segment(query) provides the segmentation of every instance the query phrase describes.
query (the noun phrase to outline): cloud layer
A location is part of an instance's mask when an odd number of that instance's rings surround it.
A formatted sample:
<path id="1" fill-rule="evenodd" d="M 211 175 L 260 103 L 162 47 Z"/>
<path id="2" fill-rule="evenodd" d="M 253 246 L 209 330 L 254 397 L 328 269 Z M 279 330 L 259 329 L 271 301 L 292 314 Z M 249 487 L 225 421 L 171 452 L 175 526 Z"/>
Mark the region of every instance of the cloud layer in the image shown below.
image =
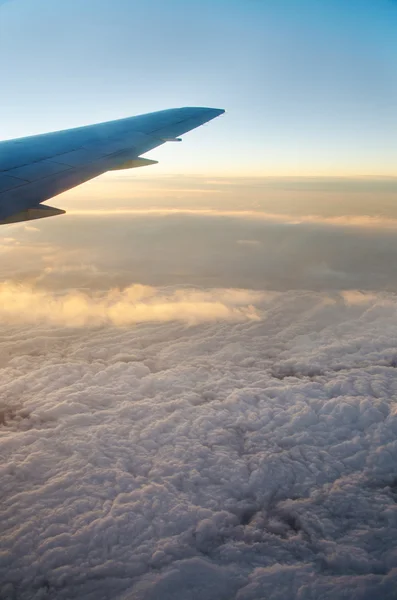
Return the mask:
<path id="1" fill-rule="evenodd" d="M 369 226 L 363 217 L 364 224 L 352 226 L 342 220 L 310 222 L 306 218 L 271 219 L 261 213 L 246 215 L 196 212 L 192 214 L 176 212 L 161 214 L 157 211 L 97 217 L 67 216 L 37 225 L 41 230 L 9 229 L 0 246 L 0 278 L 35 283 L 50 289 L 84 288 L 101 290 L 116 287 L 126 288 L 132 281 L 151 286 L 194 286 L 276 290 L 307 289 L 320 291 L 352 289 L 397 291 L 397 278 L 395 266 L 397 260 L 396 221 L 385 220 L 389 227 Z"/>
<path id="2" fill-rule="evenodd" d="M 2 377 L 0 384 L 1 519 L 3 534 L 0 558 L 0 598 L 24 600 L 81 598 L 137 600 L 171 599 L 250 600 L 373 598 L 394 599 L 397 582 L 397 441 L 397 353 L 395 349 L 397 301 L 393 294 L 287 292 L 271 295 L 184 289 L 183 298 L 221 301 L 229 309 L 253 304 L 260 319 L 199 320 L 189 326 L 185 321 L 145 322 L 126 329 L 107 324 L 61 328 L 42 317 L 31 324 L 3 321 L 0 354 Z M 136 288 L 134 300 L 149 305 L 181 292 Z"/>
<path id="3" fill-rule="evenodd" d="M 122 290 L 114 289 L 106 293 L 95 293 L 71 291 L 63 294 L 57 294 L 27 285 L 5 283 L 0 285 L 0 322 L 11 323 L 47 323 L 74 327 L 102 325 L 126 326 L 138 323 L 150 322 L 182 321 L 191 325 L 203 322 L 257 320 L 261 318 L 253 305 L 267 294 L 252 291 L 236 290 L 220 290 L 206 291 L 183 289 L 173 289 L 157 290 L 149 286 L 133 285 Z"/>
<path id="4" fill-rule="evenodd" d="M 0 425 L 2 546 L 0 552 L 0 599 L 21 600 L 158 600 L 251 600 L 394 599 L 397 583 L 397 445 L 397 353 L 395 349 L 397 305 L 395 185 L 387 181 L 364 193 L 358 181 L 346 192 L 344 182 L 291 181 L 273 182 L 263 201 L 263 183 L 242 181 L 240 193 L 236 181 L 190 182 L 172 178 L 163 197 L 157 188 L 128 203 L 128 194 L 114 203 L 115 215 L 76 215 L 2 230 L 0 260 Z M 109 196 L 122 190 L 112 181 L 101 205 L 93 194 L 94 207 L 109 207 Z M 200 183 L 200 211 L 190 194 Z M 74 209 L 91 208 L 78 197 Z M 342 213 L 347 193 L 351 207 Z"/>

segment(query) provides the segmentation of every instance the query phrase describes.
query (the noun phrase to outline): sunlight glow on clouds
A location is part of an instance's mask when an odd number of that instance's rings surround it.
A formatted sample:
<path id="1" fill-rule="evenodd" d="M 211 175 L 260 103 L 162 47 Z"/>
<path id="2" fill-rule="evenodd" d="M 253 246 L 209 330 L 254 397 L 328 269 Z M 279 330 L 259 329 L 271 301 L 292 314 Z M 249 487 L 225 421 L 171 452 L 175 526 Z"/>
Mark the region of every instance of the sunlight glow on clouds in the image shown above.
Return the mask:
<path id="1" fill-rule="evenodd" d="M 303 218 L 312 215 L 316 216 L 344 218 L 342 216 L 397 218 L 397 178 L 374 178 L 261 177 L 219 177 L 183 175 L 171 175 L 165 176 L 152 171 L 150 177 L 140 174 L 138 169 L 124 177 L 106 176 L 100 177 L 59 196 L 54 202 L 68 211 L 99 209 L 106 210 L 131 209 L 135 210 L 164 209 L 239 211 L 252 211 L 270 214 L 279 213 Z"/>
<path id="2" fill-rule="evenodd" d="M 90 209 L 77 209 L 68 211 L 68 215 L 95 217 L 121 216 L 126 215 L 150 216 L 185 215 L 232 217 L 244 218 L 295 225 L 303 223 L 307 223 L 342 226 L 343 227 L 355 227 L 397 229 L 397 219 L 368 216 L 354 216 L 324 217 L 316 215 L 308 215 L 300 216 L 284 214 L 270 213 L 259 211 L 247 211 L 241 210 L 237 211 L 202 209 L 185 209 L 181 208 L 169 209 L 151 208 L 153 209 L 121 209 L 97 209 L 94 208 Z"/>
<path id="3" fill-rule="evenodd" d="M 239 290 L 215 290 L 211 291 L 179 290 L 158 290 L 148 286 L 134 285 L 122 290 L 115 289 L 103 294 L 89 294 L 76 291 L 58 295 L 31 287 L 9 283 L 0 284 L 0 321 L 7 323 L 47 323 L 75 327 L 105 325 L 126 326 L 148 321 L 153 322 L 182 321 L 191 325 L 204 322 L 257 320 L 261 318 L 252 304 L 262 297 L 262 293 Z"/>

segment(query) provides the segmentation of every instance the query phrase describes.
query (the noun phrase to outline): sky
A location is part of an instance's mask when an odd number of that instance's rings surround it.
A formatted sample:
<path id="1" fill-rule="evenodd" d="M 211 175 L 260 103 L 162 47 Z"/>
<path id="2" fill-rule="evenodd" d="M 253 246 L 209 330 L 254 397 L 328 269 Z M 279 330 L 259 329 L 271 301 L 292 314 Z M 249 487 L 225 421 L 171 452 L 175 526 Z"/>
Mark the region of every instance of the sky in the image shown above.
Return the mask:
<path id="1" fill-rule="evenodd" d="M 0 3 L 0 64 L 2 73 L 0 138 L 11 138 L 177 106 L 204 105 L 227 109 L 223 116 L 184 136 L 183 144 L 169 144 L 150 153 L 160 165 L 97 178 L 48 202 L 67 211 L 62 216 L 0 227 L 0 600 L 229 600 L 395 600 L 397 585 L 397 269 L 396 2 L 383 0 L 221 0 L 136 2 L 129 0 L 10 0 Z"/>
<path id="2" fill-rule="evenodd" d="M 91 123 L 178 106 L 210 106 L 227 109 L 225 117 L 186 137 L 185 148 L 160 149 L 153 153 L 161 162 L 156 172 L 174 172 L 257 175 L 395 175 L 397 155 L 397 76 L 395 67 L 397 56 L 397 4 L 392 0 L 205 0 L 188 2 L 181 0 L 142 2 L 127 0 L 10 0 L 2 5 L 0 16 L 0 61 L 2 80 L 0 137 L 4 139 Z"/>

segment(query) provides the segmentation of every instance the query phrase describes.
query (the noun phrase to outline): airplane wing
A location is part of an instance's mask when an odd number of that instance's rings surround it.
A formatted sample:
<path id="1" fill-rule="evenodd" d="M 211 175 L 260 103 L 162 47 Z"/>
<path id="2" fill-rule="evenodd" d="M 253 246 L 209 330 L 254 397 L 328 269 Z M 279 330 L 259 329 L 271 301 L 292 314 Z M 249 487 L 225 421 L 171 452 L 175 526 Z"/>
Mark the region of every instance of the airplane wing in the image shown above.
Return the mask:
<path id="1" fill-rule="evenodd" d="M 180 141 L 179 136 L 215 118 L 225 111 L 219 109 L 186 107 L 188 108 L 171 109 L 134 117 L 51 133 L 0 142 L 0 224 L 6 224 L 46 217 L 65 213 L 62 209 L 53 208 L 41 203 L 67 190 L 77 186 L 108 171 L 139 167 L 156 163 L 140 156 L 169 141 Z"/>

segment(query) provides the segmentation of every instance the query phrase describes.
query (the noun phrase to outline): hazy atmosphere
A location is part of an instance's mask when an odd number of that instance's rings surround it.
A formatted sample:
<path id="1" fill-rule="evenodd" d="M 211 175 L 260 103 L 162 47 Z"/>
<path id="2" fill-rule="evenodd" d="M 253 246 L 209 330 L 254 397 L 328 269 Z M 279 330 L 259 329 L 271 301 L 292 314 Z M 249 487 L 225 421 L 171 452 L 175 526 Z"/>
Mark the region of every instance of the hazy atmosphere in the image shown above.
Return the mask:
<path id="1" fill-rule="evenodd" d="M 285 600 L 396 599 L 397 579 L 397 128 L 396 113 L 397 3 L 390 1 L 315 1 L 128 2 L 124 0 L 11 0 L 0 3 L 0 61 L 2 65 L 1 140 L 177 106 L 204 105 L 225 108 L 227 114 L 184 137 L 184 141 L 149 153 L 160 165 L 101 176 L 50 201 L 67 212 L 64 216 L 0 227 L 0 532 L 0 600 Z"/>

